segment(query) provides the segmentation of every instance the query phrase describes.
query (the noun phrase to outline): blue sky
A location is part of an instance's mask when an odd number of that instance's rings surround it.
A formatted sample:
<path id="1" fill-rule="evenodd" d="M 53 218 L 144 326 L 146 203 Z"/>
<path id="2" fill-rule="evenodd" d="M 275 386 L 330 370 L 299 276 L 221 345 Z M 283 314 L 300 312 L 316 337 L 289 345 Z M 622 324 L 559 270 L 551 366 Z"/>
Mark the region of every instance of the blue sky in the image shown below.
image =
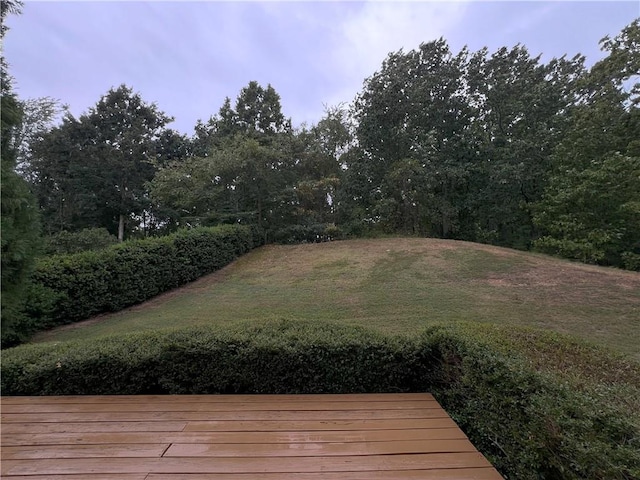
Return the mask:
<path id="1" fill-rule="evenodd" d="M 22 15 L 9 18 L 4 50 L 19 98 L 54 97 L 69 105 L 75 116 L 93 106 L 109 88 L 125 83 L 176 120 L 169 126 L 190 135 L 198 119 L 206 120 L 218 111 L 226 95 L 234 101 L 241 88 L 254 79 L 264 86 L 270 82 L 280 95 L 284 114 L 296 124 L 318 122 L 326 105 L 350 102 L 361 89 L 364 80 L 378 69 L 389 51 L 415 49 L 420 43 L 444 37 L 456 53 L 466 44 L 473 52 L 487 45 L 491 52 L 520 43 L 526 45 L 532 55 L 542 54 L 545 61 L 555 56 L 585 54 L 589 65 L 601 58 L 598 42 L 604 35 L 614 35 L 640 15 L 640 1 L 576 2 L 521 2 L 517 1 L 425 2 L 288 1 L 276 2 L 163 1 L 141 2 L 119 1 L 26 1 Z"/>

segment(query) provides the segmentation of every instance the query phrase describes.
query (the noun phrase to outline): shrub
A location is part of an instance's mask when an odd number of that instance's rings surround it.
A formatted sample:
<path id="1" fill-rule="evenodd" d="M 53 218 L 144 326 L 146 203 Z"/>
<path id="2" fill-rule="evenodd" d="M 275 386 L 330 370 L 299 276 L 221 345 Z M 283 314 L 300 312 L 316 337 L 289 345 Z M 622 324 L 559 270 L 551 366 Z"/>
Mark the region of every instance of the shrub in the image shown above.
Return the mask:
<path id="1" fill-rule="evenodd" d="M 433 326 L 413 338 L 383 336 L 361 328 L 281 321 L 237 326 L 233 328 L 193 328 L 107 337 L 79 342 L 22 346 L 2 352 L 1 387 L 4 395 L 248 393 L 334 393 L 430 391 L 506 478 L 611 479 L 640 478 L 640 437 L 637 402 L 640 397 L 640 366 L 562 337 L 536 333 L 528 330 L 478 325 Z M 545 367 L 537 352 L 551 355 L 552 364 Z M 600 366 L 599 374 L 590 373 L 592 363 Z M 564 355 L 566 367 L 553 363 Z"/>
<path id="2" fill-rule="evenodd" d="M 109 233 L 107 229 L 103 228 L 92 228 L 81 230 L 77 232 L 72 232 L 62 231 L 44 238 L 44 252 L 46 255 L 67 254 L 79 253 L 83 251 L 103 249 L 118 243 L 117 237 Z"/>
<path id="3" fill-rule="evenodd" d="M 545 368 L 533 360 L 540 360 L 531 345 L 520 344 L 524 354 L 518 354 L 514 348 L 513 334 L 520 335 L 553 356 L 564 356 L 565 362 L 571 365 L 570 354 L 580 342 L 523 329 L 507 331 L 503 328 L 473 326 L 435 327 L 424 333 L 440 361 L 438 370 L 430 372 L 432 391 L 474 443 L 507 478 L 610 479 L 636 478 L 640 470 L 640 433 L 638 412 L 628 401 L 640 393 L 640 366 L 619 359 L 615 360 L 601 351 L 591 347 L 590 360 L 604 370 L 606 364 L 614 377 L 621 368 L 629 372 L 630 384 L 608 384 L 606 380 L 589 381 L 589 373 L 574 365 Z M 621 387 L 633 393 L 620 400 L 614 392 Z"/>
<path id="4" fill-rule="evenodd" d="M 294 224 L 278 229 L 273 232 L 273 243 L 284 244 L 317 243 L 340 239 L 342 238 L 342 234 L 339 228 L 332 224 L 322 224 L 304 225 Z"/>
<path id="5" fill-rule="evenodd" d="M 227 225 L 213 228 L 202 228 L 180 231 L 169 236 L 125 242 L 99 251 L 90 251 L 69 255 L 58 255 L 40 259 L 32 276 L 33 283 L 56 300 L 55 307 L 42 313 L 43 306 L 35 302 L 27 303 L 27 310 L 33 314 L 30 325 L 23 323 L 23 330 L 39 330 L 57 325 L 78 321 L 103 312 L 113 312 L 148 299 L 158 294 L 182 285 L 223 267 L 258 244 L 260 236 L 249 227 Z"/>
<path id="6" fill-rule="evenodd" d="M 100 339 L 67 343 L 25 345 L 2 352 L 2 390 L 4 395 L 129 394 L 156 393 L 176 394 L 217 393 L 339 393 L 419 389 L 421 357 L 416 344 L 402 339 L 385 337 L 362 329 L 325 325 L 300 324 L 284 321 L 257 326 L 245 325 L 229 329 L 204 328 L 170 329 L 155 332 L 108 336 Z"/>
<path id="7" fill-rule="evenodd" d="M 1 335 L 0 344 L 2 348 L 8 348 L 19 344 L 27 340 L 30 334 L 36 330 L 45 328 L 52 324 L 53 315 L 59 302 L 64 301 L 65 295 L 39 284 L 34 283 L 30 281 L 26 285 L 24 298 L 19 310 L 15 315 L 12 322 L 8 322 L 4 319 Z"/>
<path id="8" fill-rule="evenodd" d="M 624 252 L 621 256 L 624 268 L 629 270 L 636 271 L 640 271 L 640 254 L 635 253 L 631 252 Z"/>

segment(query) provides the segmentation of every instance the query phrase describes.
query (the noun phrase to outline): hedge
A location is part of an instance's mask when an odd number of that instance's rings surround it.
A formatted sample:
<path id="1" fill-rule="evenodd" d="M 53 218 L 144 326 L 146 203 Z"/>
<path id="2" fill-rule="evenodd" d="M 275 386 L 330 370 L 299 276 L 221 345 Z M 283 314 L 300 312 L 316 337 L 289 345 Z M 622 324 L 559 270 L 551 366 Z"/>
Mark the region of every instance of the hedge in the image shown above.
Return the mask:
<path id="1" fill-rule="evenodd" d="M 226 265 L 259 244 L 261 236 L 250 227 L 233 225 L 183 230 L 169 236 L 130 241 L 98 251 L 89 251 L 67 255 L 57 255 L 40 259 L 32 276 L 32 292 L 25 308 L 29 316 L 29 320 L 16 327 L 17 332 L 3 331 L 3 346 L 15 337 L 63 324 L 79 321 L 100 313 L 113 312 L 146 300 L 158 294 L 185 284 Z"/>
<path id="2" fill-rule="evenodd" d="M 600 362 L 609 370 L 624 370 L 628 373 L 609 382 L 605 371 L 598 380 L 580 373 L 576 365 L 567 369 L 545 368 L 535 362 L 533 349 L 520 355 L 505 345 L 522 347 L 527 341 L 549 352 L 573 351 L 577 345 L 561 338 L 550 338 L 521 330 L 459 325 L 430 327 L 412 338 L 383 336 L 361 328 L 283 321 L 258 325 L 254 323 L 230 328 L 193 328 L 114 336 L 78 342 L 22 346 L 2 352 L 1 383 L 3 395 L 261 393 L 287 393 L 432 392 L 475 444 L 507 479 L 621 479 L 640 478 L 640 433 L 637 400 L 640 396 L 640 366 L 595 350 L 579 361 Z"/>

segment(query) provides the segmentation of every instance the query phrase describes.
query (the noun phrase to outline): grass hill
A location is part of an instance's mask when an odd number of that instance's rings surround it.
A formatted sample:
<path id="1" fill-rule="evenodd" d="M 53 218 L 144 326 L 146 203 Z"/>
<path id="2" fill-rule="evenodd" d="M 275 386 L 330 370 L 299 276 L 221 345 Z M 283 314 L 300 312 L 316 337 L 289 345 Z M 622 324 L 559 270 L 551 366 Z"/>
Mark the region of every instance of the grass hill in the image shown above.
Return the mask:
<path id="1" fill-rule="evenodd" d="M 531 327 L 572 335 L 613 349 L 640 360 L 640 273 L 580 264 L 545 256 L 474 243 L 433 239 L 389 238 L 287 246 L 270 245 L 255 250 L 218 272 L 132 308 L 42 333 L 35 338 L 36 342 L 94 338 L 106 334 L 152 330 L 168 327 L 214 324 L 223 326 L 248 321 L 260 322 L 271 319 L 291 319 L 299 321 L 329 321 L 367 327 L 383 333 L 410 334 L 429 324 L 467 321 Z"/>

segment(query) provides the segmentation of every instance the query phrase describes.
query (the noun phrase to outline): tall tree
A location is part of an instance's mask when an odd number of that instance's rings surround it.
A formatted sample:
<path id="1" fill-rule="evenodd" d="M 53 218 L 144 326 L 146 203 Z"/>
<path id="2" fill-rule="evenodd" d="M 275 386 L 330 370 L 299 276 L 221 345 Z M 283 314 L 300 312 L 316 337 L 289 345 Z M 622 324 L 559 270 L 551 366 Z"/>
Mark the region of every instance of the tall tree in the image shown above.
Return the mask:
<path id="1" fill-rule="evenodd" d="M 498 244 L 527 248 L 536 234 L 531 218 L 530 205 L 539 200 L 546 185 L 550 168 L 550 156 L 566 128 L 567 117 L 565 113 L 573 102 L 575 80 L 583 71 L 583 58 L 579 56 L 571 60 L 553 59 L 547 64 L 542 64 L 539 57 L 531 57 L 525 47 L 519 45 L 510 49 L 502 48 L 489 56 L 486 49 L 479 51 L 469 61 L 466 76 L 468 102 L 472 110 L 474 120 L 468 133 L 473 136 L 474 150 L 473 181 L 468 192 L 469 206 L 473 227 L 468 233 L 470 239 L 489 240 Z"/>
<path id="2" fill-rule="evenodd" d="M 68 107 L 62 104 L 59 100 L 48 97 L 28 99 L 20 101 L 20 106 L 22 111 L 22 115 L 19 127 L 17 128 L 14 140 L 16 151 L 16 157 L 17 169 L 22 176 L 28 179 L 31 175 L 31 161 L 34 155 L 33 148 L 43 137 L 43 136 L 53 128 L 55 122 L 61 118 L 67 111 Z"/>
<path id="3" fill-rule="evenodd" d="M 0 295 L 3 343 L 7 341 L 9 335 L 21 318 L 22 303 L 27 286 L 28 276 L 39 245 L 39 218 L 36 206 L 27 184 L 16 172 L 17 150 L 18 143 L 17 136 L 23 113 L 17 97 L 13 91 L 4 55 L 0 62 L 0 163 L 1 167 L 0 178 L 1 211 L 0 215 L 1 253 L 1 290 Z M 4 37 L 7 30 L 5 20 L 7 15 L 20 13 L 21 2 L 3 0 L 0 4 L 0 40 Z"/>
<path id="4" fill-rule="evenodd" d="M 264 145 L 269 144 L 278 134 L 292 134 L 291 120 L 284 117 L 281 107 L 280 96 L 270 84 L 265 89 L 255 81 L 251 81 L 247 86 L 242 88 L 235 102 L 235 110 L 231 105 L 230 97 L 226 97 L 218 113 L 210 118 L 206 124 L 199 120 L 195 127 L 194 152 L 196 156 L 205 157 L 213 150 L 221 147 L 223 142 L 237 135 L 254 138 Z"/>
<path id="5" fill-rule="evenodd" d="M 235 111 L 241 130 L 247 133 L 275 134 L 284 132 L 290 128 L 290 123 L 286 120 L 281 111 L 280 96 L 270 84 L 265 89 L 255 81 L 251 81 L 247 86 L 242 89 L 237 99 Z"/>
<path id="6" fill-rule="evenodd" d="M 61 125 L 46 135 L 37 147 L 37 158 L 33 160 L 36 183 L 42 186 L 45 193 L 40 196 L 43 206 L 59 213 L 59 217 L 65 219 L 59 227 L 72 229 L 92 227 L 106 227 L 123 241 L 126 224 L 145 211 L 149 204 L 144 184 L 153 178 L 158 157 L 157 141 L 169 141 L 168 137 L 161 137 L 164 126 L 172 120 L 156 108 L 155 104 L 148 104 L 128 87 L 122 85 L 118 88 L 109 90 L 89 112 L 76 119 L 67 114 Z M 70 216 L 64 212 L 72 202 L 74 206 Z"/>
<path id="7" fill-rule="evenodd" d="M 271 224 L 277 215 L 277 194 L 284 189 L 287 182 L 287 175 L 284 166 L 288 164 L 286 152 L 271 146 L 262 146 L 254 139 L 238 135 L 225 141 L 221 147 L 212 151 L 207 157 L 193 157 L 174 163 L 158 172 L 150 184 L 152 198 L 154 202 L 167 208 L 173 223 L 180 225 L 205 225 L 219 223 L 251 222 L 263 228 Z"/>
<path id="8" fill-rule="evenodd" d="M 295 223 L 308 226 L 336 223 L 337 194 L 341 184 L 342 171 L 340 159 L 350 146 L 352 138 L 347 119 L 347 110 L 341 105 L 333 107 L 327 107 L 323 117 L 317 124 L 299 129 L 291 139 L 294 146 L 292 152 L 295 159 L 293 163 L 293 183 L 289 202 L 294 207 L 292 213 Z"/>
<path id="9" fill-rule="evenodd" d="M 355 104 L 354 113 L 357 123 L 357 137 L 360 154 L 353 157 L 347 177 L 365 190 L 353 193 L 352 198 L 357 198 L 372 223 L 383 225 L 394 224 L 389 216 L 410 214 L 401 210 L 409 205 L 405 202 L 394 202 L 390 185 L 397 184 L 399 161 L 415 161 L 429 178 L 433 197 L 438 200 L 422 207 L 429 214 L 422 219 L 427 223 L 421 230 L 437 236 L 455 236 L 459 228 L 459 219 L 463 206 L 459 199 L 466 186 L 468 175 L 468 146 L 464 132 L 470 120 L 462 92 L 464 66 L 468 55 L 466 49 L 453 56 L 445 40 L 440 40 L 423 44 L 416 50 L 405 53 L 401 51 L 389 55 L 378 72 L 366 81 L 364 89 Z"/>
<path id="10" fill-rule="evenodd" d="M 581 93 L 570 113 L 571 126 L 553 153 L 553 175 L 543 197 L 534 207 L 536 225 L 545 233 L 535 244 L 538 249 L 585 261 L 640 269 L 640 106 L 637 99 L 640 88 L 640 20 L 635 20 L 613 39 L 606 37 L 600 43 L 608 55 L 592 67 L 580 81 Z"/>
<path id="11" fill-rule="evenodd" d="M 212 116 L 205 125 L 199 120 L 195 127 L 195 136 L 193 141 L 194 147 L 194 155 L 200 157 L 206 157 L 214 148 L 219 148 L 224 140 L 232 137 L 240 132 L 241 128 L 236 112 L 231 106 L 231 101 L 229 97 L 225 97 L 223 104 L 216 115 Z"/>

